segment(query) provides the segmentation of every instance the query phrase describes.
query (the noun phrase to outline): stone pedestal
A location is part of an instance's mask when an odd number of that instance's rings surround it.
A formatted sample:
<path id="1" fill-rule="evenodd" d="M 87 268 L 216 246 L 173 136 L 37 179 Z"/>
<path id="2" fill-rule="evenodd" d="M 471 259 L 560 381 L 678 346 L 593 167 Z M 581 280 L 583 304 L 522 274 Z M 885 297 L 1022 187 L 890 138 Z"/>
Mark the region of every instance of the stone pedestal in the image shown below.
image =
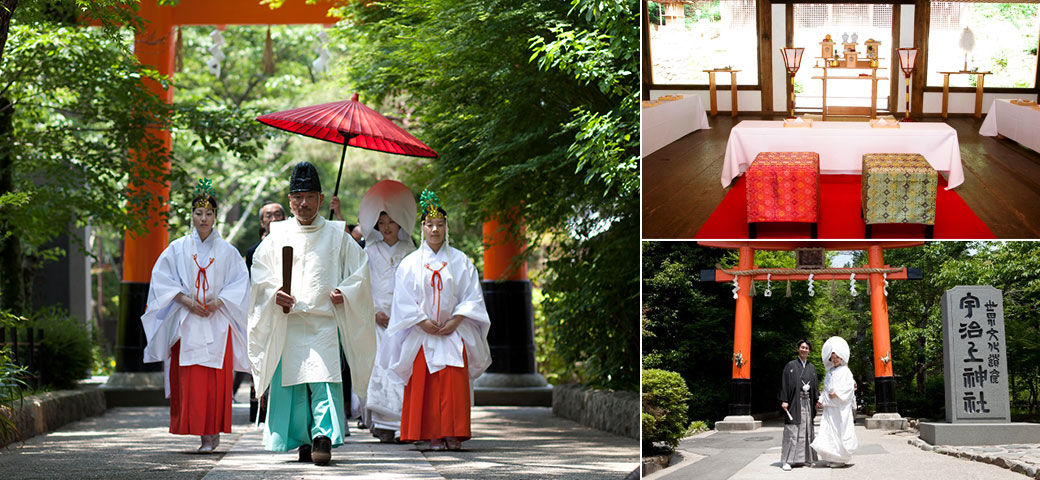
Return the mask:
<path id="1" fill-rule="evenodd" d="M 109 376 L 108 381 L 99 388 L 105 395 L 105 400 L 108 408 L 127 406 L 169 406 L 169 400 L 165 398 L 164 373 L 160 372 L 116 372 Z"/>
<path id="2" fill-rule="evenodd" d="M 908 421 L 897 413 L 877 413 L 869 418 L 865 419 L 865 428 L 868 429 L 895 430 L 903 430 L 908 428 Z"/>
<path id="3" fill-rule="evenodd" d="M 493 373 L 486 372 L 474 380 L 474 405 L 523 406 L 552 406 L 553 388 L 542 375 L 537 373 L 515 374 Z"/>
<path id="4" fill-rule="evenodd" d="M 716 422 L 715 427 L 716 431 L 750 431 L 755 430 L 761 427 L 762 422 L 749 415 L 730 415 L 725 417 L 722 421 Z"/>
<path id="5" fill-rule="evenodd" d="M 1040 424 L 1015 422 L 1001 423 L 930 423 L 922 422 L 919 426 L 920 431 L 919 438 L 932 445 L 995 445 L 1018 444 L 1035 444 L 1040 443 Z"/>

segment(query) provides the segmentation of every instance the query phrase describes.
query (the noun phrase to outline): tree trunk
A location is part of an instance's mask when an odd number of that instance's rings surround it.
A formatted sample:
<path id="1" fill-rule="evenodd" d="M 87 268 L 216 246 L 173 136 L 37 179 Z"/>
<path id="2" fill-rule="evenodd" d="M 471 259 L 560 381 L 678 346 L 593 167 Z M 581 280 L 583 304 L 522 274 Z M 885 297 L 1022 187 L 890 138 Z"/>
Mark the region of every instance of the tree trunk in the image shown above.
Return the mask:
<path id="1" fill-rule="evenodd" d="M 25 313 L 25 302 L 22 256 L 19 237 L 13 233 L 11 228 L 6 219 L 6 215 L 0 215 L 0 231 L 8 233 L 0 239 L 0 272 L 5 272 L 0 277 L 0 307 L 20 315 Z M 13 145 L 7 140 L 0 140 L 0 167 L 0 197 L 14 191 L 13 165 L 14 157 Z M 13 139 L 13 127 L 12 122 L 13 106 L 5 97 L 0 97 L 0 139 Z M 2 33 L 6 36 L 6 27 Z"/>
<path id="2" fill-rule="evenodd" d="M 18 0 L 0 0 L 0 59 L 2 59 L 4 50 L 8 36 L 8 33 L 11 19 L 18 3 Z"/>

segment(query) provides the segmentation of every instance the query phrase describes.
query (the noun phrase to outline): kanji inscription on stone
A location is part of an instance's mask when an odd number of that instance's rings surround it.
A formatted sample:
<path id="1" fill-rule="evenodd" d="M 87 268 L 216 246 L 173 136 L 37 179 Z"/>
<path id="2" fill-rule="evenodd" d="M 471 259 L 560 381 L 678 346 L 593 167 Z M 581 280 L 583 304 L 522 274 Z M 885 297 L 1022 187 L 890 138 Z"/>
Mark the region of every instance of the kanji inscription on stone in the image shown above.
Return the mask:
<path id="1" fill-rule="evenodd" d="M 1005 337 L 1002 292 L 991 286 L 958 286 L 947 291 L 943 296 L 942 304 L 946 406 L 946 422 L 954 423 L 1010 422 L 1010 414 L 1007 379 L 1007 361 L 1004 347 Z"/>

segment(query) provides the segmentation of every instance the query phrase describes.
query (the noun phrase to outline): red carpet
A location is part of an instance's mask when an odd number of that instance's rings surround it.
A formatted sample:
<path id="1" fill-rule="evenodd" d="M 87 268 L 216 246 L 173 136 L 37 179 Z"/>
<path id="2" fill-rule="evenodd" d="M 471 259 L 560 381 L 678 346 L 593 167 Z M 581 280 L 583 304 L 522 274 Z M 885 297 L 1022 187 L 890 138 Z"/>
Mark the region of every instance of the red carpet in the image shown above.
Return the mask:
<path id="1" fill-rule="evenodd" d="M 821 175 L 820 186 L 821 221 L 818 225 L 818 239 L 861 239 L 865 237 L 865 225 L 860 215 L 861 203 L 861 175 Z M 943 177 L 939 176 L 934 239 L 975 239 L 996 238 L 993 234 L 960 197 L 956 192 L 944 190 L 947 184 Z M 747 238 L 745 178 L 742 174 L 696 235 L 699 239 L 724 239 Z M 756 238 L 810 238 L 810 228 L 808 223 L 758 223 Z M 879 224 L 872 227 L 872 238 L 924 238 L 924 225 L 902 224 Z"/>

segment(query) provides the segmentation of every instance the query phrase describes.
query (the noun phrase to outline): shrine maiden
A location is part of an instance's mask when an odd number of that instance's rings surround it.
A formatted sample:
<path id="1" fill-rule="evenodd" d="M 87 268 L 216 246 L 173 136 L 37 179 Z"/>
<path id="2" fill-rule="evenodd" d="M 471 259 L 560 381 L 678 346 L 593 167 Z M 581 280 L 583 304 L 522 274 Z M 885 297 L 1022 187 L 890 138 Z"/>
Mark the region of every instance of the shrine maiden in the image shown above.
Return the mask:
<path id="1" fill-rule="evenodd" d="M 472 262 L 460 251 L 448 245 L 446 212 L 433 192 L 424 191 L 421 197 L 421 222 L 424 239 L 419 249 L 406 257 L 397 271 L 385 351 L 381 351 L 379 361 L 389 369 L 391 379 L 405 384 L 401 423 L 401 440 L 406 441 L 430 441 L 430 449 L 437 450 L 461 448 L 461 442 L 471 438 L 470 419 L 472 380 L 485 371 L 491 362 L 487 338 L 490 322 L 485 306 L 478 273 Z"/>
<path id="2" fill-rule="evenodd" d="M 143 362 L 164 362 L 165 396 L 170 399 L 170 433 L 201 436 L 200 453 L 211 453 L 219 445 L 219 432 L 231 433 L 233 370 L 248 371 L 249 364 L 246 352 L 246 319 L 249 291 L 248 273 L 241 256 L 214 228 L 217 206 L 209 180 L 200 180 L 192 204 L 192 231 L 187 235 L 175 240 L 161 253 L 152 270 L 146 310 L 141 319 L 147 341 Z"/>
<path id="3" fill-rule="evenodd" d="M 828 369 L 824 381 L 824 390 L 820 393 L 819 401 L 823 409 L 820 431 L 811 445 L 822 460 L 827 462 L 829 467 L 844 467 L 851 459 L 851 455 L 858 445 L 854 424 L 855 392 L 855 382 L 851 371 L 847 366 L 851 351 L 846 341 L 840 337 L 831 337 L 823 345 L 821 358 Z"/>
<path id="4" fill-rule="evenodd" d="M 375 336 L 367 257 L 359 245 L 346 233 L 342 222 L 328 221 L 317 213 L 324 199 L 316 167 L 306 162 L 301 162 L 294 167 L 290 182 L 289 204 L 293 217 L 285 221 L 269 223 L 270 233 L 261 243 L 254 256 L 252 270 L 253 287 L 249 320 L 249 355 L 258 392 L 270 387 L 264 435 L 265 449 L 285 452 L 299 447 L 299 460 L 326 466 L 330 461 L 332 447 L 341 445 L 346 434 L 346 420 L 340 359 L 341 347 L 346 356 L 354 385 L 367 385 L 375 352 Z M 283 246 L 292 246 L 290 293 L 283 291 Z"/>
<path id="5" fill-rule="evenodd" d="M 396 271 L 405 257 L 416 249 L 410 237 L 417 217 L 415 200 L 412 193 L 404 184 L 391 180 L 383 180 L 374 185 L 362 199 L 358 217 L 366 240 L 365 252 L 368 256 L 375 316 L 377 344 L 377 354 L 386 348 L 383 344 L 387 341 L 386 329 L 389 324 Z M 392 442 L 400 437 L 400 423 L 404 389 L 402 384 L 391 381 L 385 368 L 376 361 L 368 386 L 368 396 L 366 400 L 366 422 L 373 434 L 383 442 Z"/>

